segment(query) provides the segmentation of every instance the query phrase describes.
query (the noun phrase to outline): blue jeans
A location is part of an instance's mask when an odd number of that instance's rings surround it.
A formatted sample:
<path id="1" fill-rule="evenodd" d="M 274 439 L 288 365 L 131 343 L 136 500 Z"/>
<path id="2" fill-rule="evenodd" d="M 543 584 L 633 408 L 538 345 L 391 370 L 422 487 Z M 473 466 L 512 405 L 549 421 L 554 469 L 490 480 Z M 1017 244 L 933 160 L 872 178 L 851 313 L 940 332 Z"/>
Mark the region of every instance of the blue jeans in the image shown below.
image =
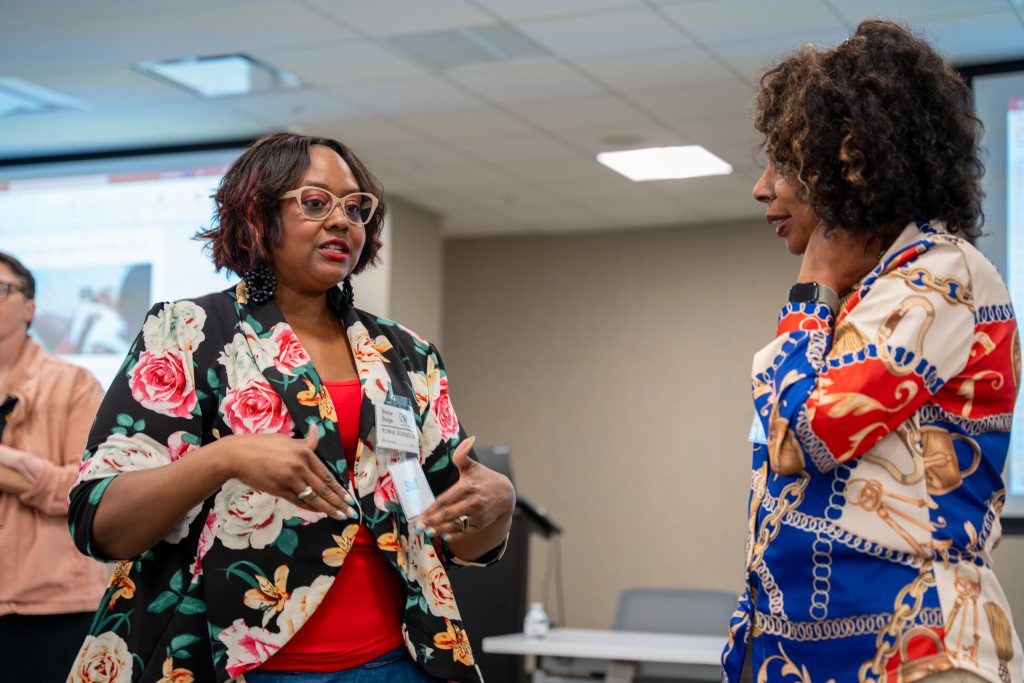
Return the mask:
<path id="1" fill-rule="evenodd" d="M 428 674 L 412 660 L 404 645 L 360 666 L 335 672 L 287 672 L 254 670 L 245 674 L 246 683 L 378 683 L 382 682 L 405 683 L 432 683 L 440 680 Z"/>

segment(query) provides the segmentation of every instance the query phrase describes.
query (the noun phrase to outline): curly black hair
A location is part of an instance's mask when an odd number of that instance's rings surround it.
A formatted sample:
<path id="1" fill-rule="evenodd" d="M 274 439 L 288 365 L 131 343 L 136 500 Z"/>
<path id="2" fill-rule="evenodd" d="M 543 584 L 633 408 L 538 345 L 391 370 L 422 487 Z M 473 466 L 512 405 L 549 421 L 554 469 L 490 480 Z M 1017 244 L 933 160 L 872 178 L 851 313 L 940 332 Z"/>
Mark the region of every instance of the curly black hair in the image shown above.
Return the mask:
<path id="1" fill-rule="evenodd" d="M 280 195 L 296 187 L 309 166 L 311 146 L 324 145 L 336 152 L 351 169 L 361 191 L 371 193 L 380 199 L 377 209 L 366 226 L 366 243 L 353 270 L 356 274 L 378 262 L 382 243 L 380 236 L 388 208 L 380 182 L 350 148 L 335 139 L 288 133 L 278 133 L 265 136 L 256 141 L 230 166 L 214 196 L 215 209 L 213 226 L 196 234 L 195 238 L 208 244 L 216 270 L 224 268 L 240 275 L 270 260 L 270 246 L 282 244 L 283 232 L 279 214 Z"/>
<path id="2" fill-rule="evenodd" d="M 763 136 L 763 148 L 779 172 L 794 180 L 799 197 L 811 205 L 829 228 L 837 227 L 878 237 L 886 245 L 911 221 L 933 219 L 945 221 L 948 230 L 974 236 L 980 233 L 983 166 L 978 145 L 982 124 L 974 114 L 972 94 L 963 79 L 926 42 L 898 24 L 874 19 L 862 22 L 852 36 L 833 50 L 807 46 L 762 74 L 755 102 L 755 126 Z"/>

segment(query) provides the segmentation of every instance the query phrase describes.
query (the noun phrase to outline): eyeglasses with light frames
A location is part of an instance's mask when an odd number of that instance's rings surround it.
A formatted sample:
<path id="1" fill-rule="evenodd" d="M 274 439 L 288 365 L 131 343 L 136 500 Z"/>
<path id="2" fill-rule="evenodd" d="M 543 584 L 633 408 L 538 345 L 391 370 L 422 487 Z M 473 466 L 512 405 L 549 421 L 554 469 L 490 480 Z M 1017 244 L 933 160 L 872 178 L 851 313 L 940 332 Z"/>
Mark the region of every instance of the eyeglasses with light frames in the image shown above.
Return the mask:
<path id="1" fill-rule="evenodd" d="M 303 216 L 311 220 L 323 220 L 331 214 L 336 206 L 341 205 L 345 217 L 352 225 L 365 225 L 372 217 L 378 205 L 378 199 L 374 195 L 363 192 L 352 193 L 339 198 L 327 190 L 322 188 L 311 186 L 304 186 L 283 194 L 278 198 L 282 200 L 294 197 Z"/>

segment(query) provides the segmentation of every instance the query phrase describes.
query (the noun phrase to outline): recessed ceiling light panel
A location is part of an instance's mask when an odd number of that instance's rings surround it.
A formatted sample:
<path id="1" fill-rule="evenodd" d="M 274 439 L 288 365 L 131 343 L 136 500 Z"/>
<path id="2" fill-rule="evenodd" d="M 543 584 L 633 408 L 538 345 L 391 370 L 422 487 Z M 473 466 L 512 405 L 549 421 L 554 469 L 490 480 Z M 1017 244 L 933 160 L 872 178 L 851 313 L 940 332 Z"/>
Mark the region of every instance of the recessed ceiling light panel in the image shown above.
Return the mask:
<path id="1" fill-rule="evenodd" d="M 663 147 L 598 153 L 597 160 L 604 165 L 636 182 L 656 180 L 692 178 L 696 177 L 731 174 L 733 170 L 731 165 L 699 145 Z"/>
<path id="2" fill-rule="evenodd" d="M 221 56 L 195 57 L 177 60 L 137 62 L 136 66 L 139 70 L 185 88 L 203 97 L 211 98 L 246 94 L 257 91 L 299 87 L 301 83 L 295 75 L 241 54 L 230 54 Z"/>

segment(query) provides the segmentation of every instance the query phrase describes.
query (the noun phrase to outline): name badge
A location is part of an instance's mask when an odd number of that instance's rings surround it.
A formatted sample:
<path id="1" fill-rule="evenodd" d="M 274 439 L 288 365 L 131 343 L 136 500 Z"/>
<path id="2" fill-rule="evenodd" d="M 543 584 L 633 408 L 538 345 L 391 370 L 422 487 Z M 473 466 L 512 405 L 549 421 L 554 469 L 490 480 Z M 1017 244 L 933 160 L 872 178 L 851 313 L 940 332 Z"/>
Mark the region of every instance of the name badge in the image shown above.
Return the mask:
<path id="1" fill-rule="evenodd" d="M 761 419 L 759 415 L 755 413 L 748 437 L 748 441 L 755 444 L 767 445 L 767 439 Z"/>
<path id="2" fill-rule="evenodd" d="M 410 458 L 390 465 L 389 469 L 403 512 L 408 520 L 415 520 L 435 499 L 418 459 Z"/>
<path id="3" fill-rule="evenodd" d="M 376 411 L 376 449 L 390 449 L 405 453 L 413 453 L 418 455 L 420 450 L 415 419 L 411 409 L 390 405 L 378 405 L 374 406 Z"/>

